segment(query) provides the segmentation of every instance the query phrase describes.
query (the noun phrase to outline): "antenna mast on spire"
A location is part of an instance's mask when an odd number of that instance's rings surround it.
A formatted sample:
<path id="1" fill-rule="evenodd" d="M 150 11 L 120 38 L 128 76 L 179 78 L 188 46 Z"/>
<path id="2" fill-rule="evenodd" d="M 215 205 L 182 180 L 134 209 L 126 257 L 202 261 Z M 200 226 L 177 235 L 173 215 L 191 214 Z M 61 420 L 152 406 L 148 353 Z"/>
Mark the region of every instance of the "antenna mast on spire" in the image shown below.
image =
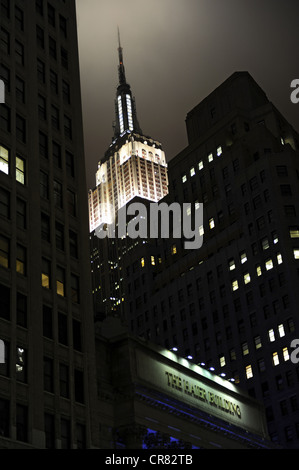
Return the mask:
<path id="1" fill-rule="evenodd" d="M 118 28 L 118 40 L 119 48 L 118 46 L 119 60 L 119 83 L 122 84 L 126 84 L 125 70 L 123 62 L 123 50 L 121 46 L 120 33 L 119 26 Z"/>

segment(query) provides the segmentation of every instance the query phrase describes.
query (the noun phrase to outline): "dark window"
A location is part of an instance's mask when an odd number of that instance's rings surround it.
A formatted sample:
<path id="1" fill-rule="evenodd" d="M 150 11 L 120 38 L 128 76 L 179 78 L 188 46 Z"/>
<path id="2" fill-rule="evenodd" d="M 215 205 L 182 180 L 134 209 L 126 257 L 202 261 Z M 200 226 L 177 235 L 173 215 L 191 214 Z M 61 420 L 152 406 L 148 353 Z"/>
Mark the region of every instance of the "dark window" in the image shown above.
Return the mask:
<path id="1" fill-rule="evenodd" d="M 27 327 L 27 296 L 18 292 L 17 295 L 17 324 L 25 328 Z"/>
<path id="2" fill-rule="evenodd" d="M 59 343 L 66 345 L 68 345 L 68 331 L 67 324 L 68 324 L 66 315 L 62 313 L 58 313 L 58 337 Z"/>
<path id="3" fill-rule="evenodd" d="M 52 313 L 52 309 L 49 307 L 45 305 L 43 307 L 43 335 L 48 338 L 52 339 L 53 337 L 53 326 Z"/>
<path id="4" fill-rule="evenodd" d="M 17 440 L 25 442 L 29 441 L 28 440 L 28 410 L 27 406 L 22 406 L 24 405 L 17 404 L 16 409 L 16 436 Z"/>
<path id="5" fill-rule="evenodd" d="M 1 398 L 0 401 L 0 435 L 3 437 L 9 437 L 9 413 L 10 405 L 9 401 Z"/>
<path id="6" fill-rule="evenodd" d="M 54 389 L 54 372 L 53 359 L 45 357 L 44 358 L 44 389 L 45 391 L 53 393 Z"/>
<path id="7" fill-rule="evenodd" d="M 84 403 L 84 375 L 83 371 L 75 370 L 74 373 L 75 393 L 75 401 L 79 402 L 80 403 Z"/>
<path id="8" fill-rule="evenodd" d="M 2 188 L 0 188 L 0 216 L 2 216 L 6 219 L 10 219 L 10 193 L 6 190 Z"/>

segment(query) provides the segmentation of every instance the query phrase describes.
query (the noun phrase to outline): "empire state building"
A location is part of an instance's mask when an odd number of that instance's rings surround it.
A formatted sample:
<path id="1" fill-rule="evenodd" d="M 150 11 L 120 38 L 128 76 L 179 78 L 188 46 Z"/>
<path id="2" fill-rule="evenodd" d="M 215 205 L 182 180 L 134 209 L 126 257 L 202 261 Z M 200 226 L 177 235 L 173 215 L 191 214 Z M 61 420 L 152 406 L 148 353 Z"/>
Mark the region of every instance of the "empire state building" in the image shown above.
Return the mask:
<path id="1" fill-rule="evenodd" d="M 112 222 L 117 211 L 135 197 L 141 197 L 153 202 L 158 202 L 168 194 L 168 188 L 167 165 L 164 152 L 161 143 L 143 134 L 138 122 L 135 104 L 132 94 L 130 85 L 127 83 L 123 58 L 123 50 L 119 39 L 118 53 L 119 57 L 119 82 L 115 105 L 115 111 L 116 115 L 113 140 L 103 159 L 99 162 L 96 174 L 96 187 L 89 191 L 89 210 L 90 232 L 92 232 L 98 227 L 103 224 Z"/>

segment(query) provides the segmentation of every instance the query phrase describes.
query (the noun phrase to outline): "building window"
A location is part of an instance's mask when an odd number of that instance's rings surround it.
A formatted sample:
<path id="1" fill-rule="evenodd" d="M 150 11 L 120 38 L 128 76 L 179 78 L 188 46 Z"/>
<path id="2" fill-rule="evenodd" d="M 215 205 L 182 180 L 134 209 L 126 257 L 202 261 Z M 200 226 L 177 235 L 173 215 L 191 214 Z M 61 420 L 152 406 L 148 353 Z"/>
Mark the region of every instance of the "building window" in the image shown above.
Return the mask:
<path id="1" fill-rule="evenodd" d="M 60 396 L 64 397 L 65 398 L 69 398 L 69 369 L 67 365 L 60 363 L 59 366 L 59 376 L 60 392 Z"/>
<path id="2" fill-rule="evenodd" d="M 244 283 L 246 284 L 250 283 L 251 280 L 250 275 L 251 274 L 248 273 L 244 274 Z"/>
<path id="3" fill-rule="evenodd" d="M 277 352 L 275 352 L 272 355 L 272 359 L 274 367 L 275 366 L 279 365 L 279 357 Z"/>
<path id="4" fill-rule="evenodd" d="M 175 244 L 173 244 L 171 248 L 171 254 L 173 255 L 177 254 L 177 248 Z"/>
<path id="5" fill-rule="evenodd" d="M 25 185 L 25 160 L 22 158 L 17 156 L 16 159 L 16 181 L 23 185 Z"/>
<path id="6" fill-rule="evenodd" d="M 27 296 L 24 295 L 18 292 L 17 295 L 17 304 L 16 308 L 17 318 L 17 324 L 25 328 L 27 327 Z"/>
<path id="7" fill-rule="evenodd" d="M 248 344 L 249 343 L 245 342 L 243 343 L 242 344 L 242 350 L 243 356 L 248 355 L 249 353 L 249 349 Z"/>
<path id="8" fill-rule="evenodd" d="M 262 346 L 261 338 L 260 336 L 256 336 L 254 339 L 255 347 L 256 349 L 260 349 Z"/>
<path id="9" fill-rule="evenodd" d="M 232 283 L 232 290 L 234 291 L 238 290 L 238 282 L 237 280 L 233 280 Z"/>
<path id="10" fill-rule="evenodd" d="M 74 349 L 78 351 L 82 351 L 82 342 L 81 327 L 81 323 L 78 321 L 74 319 L 73 320 L 73 345 Z"/>
<path id="11" fill-rule="evenodd" d="M 9 150 L 2 146 L 0 146 L 0 172 L 2 172 L 6 174 L 7 176 L 9 173 Z"/>
<path id="12" fill-rule="evenodd" d="M 63 268 L 59 267 L 57 267 L 56 274 L 56 293 L 61 296 L 64 297 L 65 295 L 65 271 Z"/>
<path id="13" fill-rule="evenodd" d="M 289 360 L 290 358 L 289 354 L 288 349 L 286 346 L 285 349 L 284 347 L 282 351 L 283 353 L 283 359 L 285 362 Z"/>
<path id="14" fill-rule="evenodd" d="M 27 354 L 26 350 L 22 347 L 18 346 L 16 352 L 16 379 L 21 382 L 26 383 L 27 381 Z"/>
<path id="15" fill-rule="evenodd" d="M 73 274 L 71 276 L 71 300 L 76 303 L 80 303 L 80 290 L 79 277 Z"/>
<path id="16" fill-rule="evenodd" d="M 70 421 L 66 419 L 62 418 L 61 419 L 61 448 L 64 449 L 70 449 L 71 445 L 71 432 Z"/>
<path id="17" fill-rule="evenodd" d="M 83 371 L 80 371 L 75 369 L 74 374 L 75 395 L 75 401 L 80 403 L 84 403 L 84 375 Z"/>
<path id="18" fill-rule="evenodd" d="M 24 48 L 23 44 L 22 44 L 18 41 L 16 41 L 15 46 L 15 57 L 16 61 L 18 64 L 23 66 L 24 64 Z"/>
<path id="19" fill-rule="evenodd" d="M 276 341 L 275 340 L 275 334 L 273 329 L 270 329 L 268 332 L 269 341 L 272 342 Z"/>
<path id="20" fill-rule="evenodd" d="M 64 115 L 64 131 L 65 135 L 68 139 L 72 140 L 72 121 L 68 116 Z"/>
<path id="21" fill-rule="evenodd" d="M 0 188 L 0 216 L 1 216 L 8 220 L 9 218 L 10 220 L 10 193 L 6 190 L 2 188 Z"/>
<path id="22" fill-rule="evenodd" d="M 65 155 L 66 161 L 66 171 L 68 175 L 69 176 L 73 178 L 75 175 L 75 171 L 74 156 L 73 154 L 67 151 L 66 151 Z"/>
<path id="23" fill-rule="evenodd" d="M 249 379 L 253 377 L 252 365 L 251 367 L 251 365 L 247 365 L 245 370 L 246 374 L 246 379 Z"/>
<path id="24" fill-rule="evenodd" d="M 44 416 L 45 426 L 45 445 L 46 449 L 54 449 L 55 447 L 55 425 L 54 416 L 47 413 L 46 412 Z"/>
<path id="25" fill-rule="evenodd" d="M 0 236 L 0 266 L 4 267 L 5 268 L 9 268 L 10 262 L 9 264 L 10 250 L 10 240 L 5 237 L 1 235 Z"/>
<path id="26" fill-rule="evenodd" d="M 59 208 L 63 208 L 63 190 L 62 185 L 60 182 L 56 181 L 54 181 L 54 201 L 55 207 Z"/>
<path id="27" fill-rule="evenodd" d="M 49 181 L 48 176 L 45 172 L 41 171 L 40 174 L 40 195 L 42 198 L 49 199 Z"/>
<path id="28" fill-rule="evenodd" d="M 17 115 L 16 118 L 16 135 L 18 139 L 19 140 L 24 143 L 26 143 L 26 122 L 24 118 L 23 118 L 19 115 Z"/>
<path id="29" fill-rule="evenodd" d="M 68 211 L 71 216 L 76 217 L 76 195 L 73 191 L 69 190 L 67 190 L 67 197 Z"/>
<path id="30" fill-rule="evenodd" d="M 44 383 L 44 390 L 48 392 L 53 393 L 54 389 L 54 376 L 53 363 L 53 359 L 45 357 L 44 358 L 44 377 L 43 375 Z"/>
<path id="31" fill-rule="evenodd" d="M 26 275 L 26 259 L 27 255 L 26 251 L 28 251 L 23 246 L 19 245 L 17 245 L 16 256 L 16 272 L 23 275 Z"/>
<path id="32" fill-rule="evenodd" d="M 293 248 L 293 254 L 295 259 L 299 259 L 299 248 L 295 248 L 294 250 Z"/>
<path id="33" fill-rule="evenodd" d="M 273 269 L 273 263 L 272 259 L 267 259 L 269 260 L 266 260 L 265 264 L 266 270 L 270 270 Z"/>
<path id="34" fill-rule="evenodd" d="M 70 255 L 75 258 L 78 258 L 78 238 L 76 233 L 70 230 L 69 233 L 69 239 L 70 251 Z"/>
<path id="35" fill-rule="evenodd" d="M 59 343 L 64 345 L 68 345 L 68 320 L 66 315 L 62 313 L 58 313 L 58 339 Z"/>
<path id="36" fill-rule="evenodd" d="M 24 405 L 17 404 L 16 407 L 16 439 L 19 441 L 28 442 L 28 410 L 27 406 L 22 406 Z"/>
<path id="37" fill-rule="evenodd" d="M 215 226 L 214 218 L 210 218 L 209 221 L 209 225 L 210 229 L 213 229 Z"/>
<path id="38" fill-rule="evenodd" d="M 50 261 L 47 260 L 43 258 L 42 261 L 42 274 L 41 278 L 42 282 L 42 287 L 49 289 L 50 289 L 51 285 L 51 274 L 50 272 L 51 268 Z"/>
<path id="39" fill-rule="evenodd" d="M 16 96 L 17 100 L 21 102 L 21 103 L 25 103 L 25 83 L 20 77 L 16 77 Z"/>
<path id="40" fill-rule="evenodd" d="M 56 242 L 56 248 L 62 250 L 63 252 L 64 248 L 64 226 L 61 224 L 57 222 L 56 222 L 55 226 Z"/>
<path id="41" fill-rule="evenodd" d="M 44 62 L 39 59 L 37 59 L 37 73 L 38 81 L 41 83 L 45 83 L 46 72 L 45 71 L 45 66 Z"/>
<path id="42" fill-rule="evenodd" d="M 49 307 L 45 305 L 43 305 L 43 336 L 48 337 L 46 338 L 52 339 L 53 337 L 53 326 L 52 313 L 52 309 Z"/>

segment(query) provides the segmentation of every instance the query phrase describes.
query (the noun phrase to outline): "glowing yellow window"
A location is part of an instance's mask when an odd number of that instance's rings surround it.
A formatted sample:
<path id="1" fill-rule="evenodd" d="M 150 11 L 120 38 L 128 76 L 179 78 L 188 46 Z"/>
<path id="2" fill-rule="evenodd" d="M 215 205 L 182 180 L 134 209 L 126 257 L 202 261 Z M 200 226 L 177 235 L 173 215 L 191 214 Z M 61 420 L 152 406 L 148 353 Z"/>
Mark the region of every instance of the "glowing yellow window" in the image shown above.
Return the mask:
<path id="1" fill-rule="evenodd" d="M 273 263 L 272 259 L 268 259 L 265 264 L 266 268 L 266 270 L 271 270 L 273 267 Z"/>
<path id="2" fill-rule="evenodd" d="M 274 352 L 272 355 L 273 365 L 275 366 L 279 365 L 279 357 L 277 352 Z"/>
<path id="3" fill-rule="evenodd" d="M 145 262 L 144 258 L 141 258 L 141 267 L 143 268 L 145 266 Z"/>
<path id="4" fill-rule="evenodd" d="M 257 274 L 257 276 L 261 276 L 262 275 L 262 271 L 261 266 L 257 266 L 256 270 Z"/>
<path id="5" fill-rule="evenodd" d="M 288 361 L 290 358 L 289 354 L 288 349 L 286 346 L 284 349 L 283 347 L 283 357 L 284 361 Z"/>
<path id="6" fill-rule="evenodd" d="M 249 272 L 248 274 L 247 272 L 244 276 L 244 283 L 246 284 L 250 283 L 251 280 Z"/>
<path id="7" fill-rule="evenodd" d="M 295 259 L 299 259 L 299 249 L 297 248 L 293 250 L 294 257 Z"/>
<path id="8" fill-rule="evenodd" d="M 246 378 L 249 379 L 253 377 L 252 365 L 251 367 L 251 365 L 247 365 L 246 368 Z"/>
<path id="9" fill-rule="evenodd" d="M 237 280 L 233 280 L 232 283 L 232 290 L 234 291 L 238 290 L 238 282 Z"/>
<path id="10" fill-rule="evenodd" d="M 177 249 L 175 244 L 173 245 L 172 246 L 171 251 L 172 255 L 176 254 L 177 253 Z"/>
<path id="11" fill-rule="evenodd" d="M 212 219 L 209 219 L 209 225 L 210 229 L 213 229 L 215 226 L 214 218 L 210 218 Z"/>
<path id="12" fill-rule="evenodd" d="M 153 265 L 154 267 L 155 263 L 155 257 L 153 256 L 151 256 L 151 265 Z"/>

